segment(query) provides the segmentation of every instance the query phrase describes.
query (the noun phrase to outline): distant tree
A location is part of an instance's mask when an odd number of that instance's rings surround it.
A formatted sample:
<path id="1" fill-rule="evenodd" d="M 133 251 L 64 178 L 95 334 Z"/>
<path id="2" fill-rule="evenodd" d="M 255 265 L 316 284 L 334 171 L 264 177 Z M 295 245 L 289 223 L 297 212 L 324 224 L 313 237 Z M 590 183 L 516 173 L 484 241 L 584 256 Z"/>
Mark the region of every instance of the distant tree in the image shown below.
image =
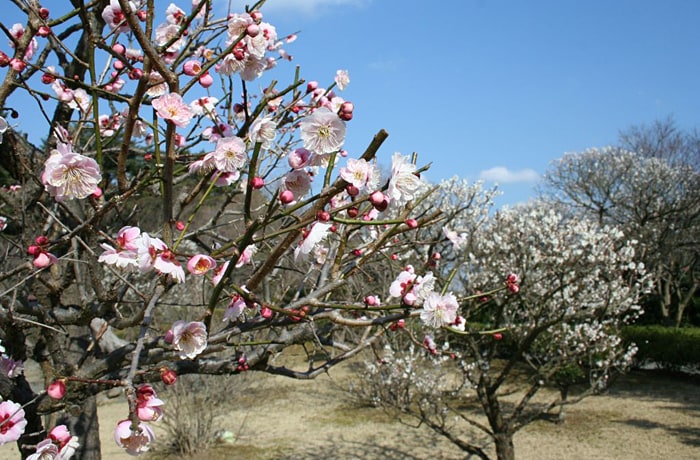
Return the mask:
<path id="1" fill-rule="evenodd" d="M 619 334 L 621 326 L 635 319 L 639 313 L 638 297 L 649 286 L 642 264 L 637 263 L 634 243 L 627 241 L 623 233 L 612 227 L 600 227 L 592 220 L 565 217 L 550 209 L 545 202 L 495 213 L 467 239 L 457 239 L 451 254 L 459 262 L 460 282 L 451 283 L 452 277 L 434 266 L 431 271 L 415 269 L 417 287 L 435 277 L 435 290 L 444 294 L 440 300 L 447 312 L 452 289 L 459 305 L 457 320 L 435 334 L 405 325 L 396 331 L 379 357 L 380 363 L 369 363 L 355 391 L 374 404 L 409 414 L 447 438 L 464 451 L 486 460 L 494 449 L 498 460 L 515 459 L 514 435 L 526 425 L 552 409 L 576 402 L 586 395 L 605 388 L 611 375 L 629 364 L 636 348 L 624 346 Z M 560 397 L 545 398 L 539 391 L 548 386 L 561 389 Z M 567 387 L 574 382 L 583 382 L 585 390 L 570 396 Z M 503 288 L 494 292 L 487 288 L 500 283 Z M 499 280 L 496 274 L 510 272 L 511 276 Z M 396 282 L 408 278 L 402 274 Z M 427 349 L 420 353 L 416 346 Z"/>
<path id="2" fill-rule="evenodd" d="M 670 121 L 656 123 L 650 127 L 634 127 L 621 134 L 620 147 L 592 148 L 579 153 L 567 154 L 552 163 L 544 178 L 543 197 L 572 213 L 596 219 L 600 225 L 617 225 L 624 231 L 627 237 L 640 242 L 641 259 L 655 278 L 655 290 L 647 299 L 649 315 L 671 325 L 680 325 L 686 316 L 686 309 L 691 306 L 700 286 L 700 172 L 697 168 L 698 140 L 696 134 L 680 132 Z"/>

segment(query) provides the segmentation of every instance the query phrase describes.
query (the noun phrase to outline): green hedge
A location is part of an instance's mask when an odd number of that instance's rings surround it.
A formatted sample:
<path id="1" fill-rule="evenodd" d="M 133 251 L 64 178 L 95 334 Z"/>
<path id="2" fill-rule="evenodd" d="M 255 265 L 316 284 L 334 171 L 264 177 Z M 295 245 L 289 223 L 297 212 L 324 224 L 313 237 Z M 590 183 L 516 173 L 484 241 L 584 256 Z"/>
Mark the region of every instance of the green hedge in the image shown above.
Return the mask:
<path id="1" fill-rule="evenodd" d="M 622 336 L 627 343 L 634 342 L 639 349 L 636 356 L 637 363 L 653 362 L 663 367 L 677 369 L 686 366 L 696 367 L 700 366 L 700 328 L 672 328 L 653 325 L 655 326 L 628 326 L 622 329 Z"/>

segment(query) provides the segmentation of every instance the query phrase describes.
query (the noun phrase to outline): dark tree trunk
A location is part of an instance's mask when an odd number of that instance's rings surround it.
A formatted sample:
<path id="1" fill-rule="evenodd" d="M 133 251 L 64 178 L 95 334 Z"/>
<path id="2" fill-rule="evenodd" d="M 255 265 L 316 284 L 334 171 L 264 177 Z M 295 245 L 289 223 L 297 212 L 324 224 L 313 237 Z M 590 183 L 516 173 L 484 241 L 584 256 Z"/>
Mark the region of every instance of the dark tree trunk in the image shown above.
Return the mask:
<path id="1" fill-rule="evenodd" d="M 75 406 L 74 408 L 76 415 L 66 414 L 59 418 L 58 424 L 65 424 L 68 428 L 72 435 L 79 437 L 80 446 L 76 452 L 75 458 L 83 460 L 99 460 L 102 458 L 99 434 L 99 423 L 97 413 L 97 404 L 95 396 L 91 396 L 85 400 L 82 406 Z"/>
<path id="2" fill-rule="evenodd" d="M 557 423 L 562 424 L 565 422 L 566 412 L 566 404 L 561 404 L 559 408 L 558 418 Z M 568 385 L 562 385 L 559 389 L 562 403 L 566 402 L 568 396 L 568 392 L 569 388 Z"/>
<path id="3" fill-rule="evenodd" d="M 512 433 L 505 432 L 507 433 L 497 433 L 494 435 L 494 439 L 496 446 L 497 460 L 515 460 L 514 446 Z"/>

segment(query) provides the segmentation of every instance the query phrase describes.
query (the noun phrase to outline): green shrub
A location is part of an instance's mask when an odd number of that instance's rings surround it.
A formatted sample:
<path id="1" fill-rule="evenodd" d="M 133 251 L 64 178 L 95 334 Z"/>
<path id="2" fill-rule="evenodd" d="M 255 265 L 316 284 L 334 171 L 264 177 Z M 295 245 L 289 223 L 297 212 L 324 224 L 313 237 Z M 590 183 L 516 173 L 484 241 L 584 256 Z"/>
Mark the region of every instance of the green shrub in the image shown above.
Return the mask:
<path id="1" fill-rule="evenodd" d="M 639 349 L 635 358 L 638 363 L 652 362 L 666 368 L 679 369 L 685 366 L 700 367 L 700 328 L 672 328 L 655 325 L 653 326 L 628 326 L 623 329 L 622 336 L 627 343 L 634 342 Z"/>

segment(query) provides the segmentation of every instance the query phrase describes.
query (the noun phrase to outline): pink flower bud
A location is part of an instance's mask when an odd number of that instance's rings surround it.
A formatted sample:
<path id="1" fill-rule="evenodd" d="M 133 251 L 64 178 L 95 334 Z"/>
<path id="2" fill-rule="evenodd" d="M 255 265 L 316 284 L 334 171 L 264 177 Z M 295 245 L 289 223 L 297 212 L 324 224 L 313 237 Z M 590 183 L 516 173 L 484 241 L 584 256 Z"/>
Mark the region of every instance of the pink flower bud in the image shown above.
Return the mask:
<path id="1" fill-rule="evenodd" d="M 47 8 L 43 7 L 39 9 L 39 14 L 40 18 L 45 20 L 49 18 L 50 12 Z"/>
<path id="2" fill-rule="evenodd" d="M 214 81 L 213 77 L 207 72 L 205 73 L 204 73 L 199 77 L 199 81 L 200 85 L 204 88 L 208 88 L 213 85 Z"/>
<path id="3" fill-rule="evenodd" d="M 6 67 L 10 62 L 10 58 L 4 52 L 0 51 L 0 67 Z"/>
<path id="4" fill-rule="evenodd" d="M 372 295 L 369 295 L 365 297 L 364 301 L 366 305 L 371 306 L 376 306 L 379 304 L 379 300 L 376 296 Z"/>
<path id="5" fill-rule="evenodd" d="M 54 255 L 44 251 L 42 251 L 34 257 L 33 264 L 36 268 L 45 268 L 55 263 L 58 259 Z"/>
<path id="6" fill-rule="evenodd" d="M 508 288 L 511 293 L 516 294 L 518 293 L 520 289 L 519 285 L 515 284 L 508 284 Z"/>
<path id="7" fill-rule="evenodd" d="M 99 187 L 97 187 L 91 196 L 95 198 L 99 198 L 102 197 L 103 193 L 102 189 Z"/>
<path id="8" fill-rule="evenodd" d="M 398 255 L 396 254 L 392 254 L 391 256 L 391 260 L 395 261 L 396 260 L 398 259 Z"/>
<path id="9" fill-rule="evenodd" d="M 284 204 L 288 204 L 294 201 L 294 193 L 289 190 L 284 190 L 280 195 L 280 201 Z"/>
<path id="10" fill-rule="evenodd" d="M 43 246 L 48 244 L 49 243 L 49 239 L 45 236 L 44 235 L 40 235 L 35 238 L 35 243 L 40 246 Z"/>
<path id="11" fill-rule="evenodd" d="M 182 221 L 177 221 L 175 224 L 175 228 L 179 231 L 183 231 L 185 228 L 185 223 Z"/>
<path id="12" fill-rule="evenodd" d="M 50 383 L 47 388 L 47 395 L 53 399 L 59 400 L 65 396 L 66 390 L 66 385 L 64 379 L 57 379 Z"/>
<path id="13" fill-rule="evenodd" d="M 263 306 L 260 311 L 262 317 L 266 319 L 272 318 L 273 312 L 269 307 L 265 306 Z"/>
<path id="14" fill-rule="evenodd" d="M 432 254 L 432 259 L 437 261 L 441 259 L 441 253 L 437 252 L 436 252 Z"/>
<path id="15" fill-rule="evenodd" d="M 329 221 L 331 217 L 329 212 L 324 210 L 320 210 L 322 211 L 318 211 L 316 217 L 318 221 L 323 222 L 327 222 Z"/>
<path id="16" fill-rule="evenodd" d="M 264 178 L 257 176 L 253 177 L 250 181 L 251 185 L 252 188 L 257 190 L 262 188 L 265 184 Z"/>
<path id="17" fill-rule="evenodd" d="M 349 196 L 354 197 L 358 195 L 359 193 L 359 189 L 355 186 L 351 184 L 349 184 L 346 188 L 346 192 Z"/>
<path id="18" fill-rule="evenodd" d="M 493 337 L 494 340 L 498 341 L 502 340 L 503 336 L 501 333 L 494 333 L 492 337 Z"/>
<path id="19" fill-rule="evenodd" d="M 27 250 L 27 253 L 35 257 L 39 255 L 42 251 L 42 249 L 38 246 L 34 245 L 30 245 Z"/>
<path id="20" fill-rule="evenodd" d="M 318 82 L 316 81 L 311 81 L 307 83 L 307 93 L 310 93 L 314 91 L 318 88 Z"/>
<path id="21" fill-rule="evenodd" d="M 339 118 L 344 121 L 351 121 L 353 117 L 353 116 L 352 112 L 340 112 L 338 115 Z"/>
<path id="22" fill-rule="evenodd" d="M 346 101 L 341 104 L 340 111 L 343 112 L 352 113 L 354 110 L 354 105 L 352 102 Z"/>
<path id="23" fill-rule="evenodd" d="M 123 61 L 119 60 L 115 60 L 113 63 L 113 68 L 118 71 L 120 71 L 124 69 L 125 68 L 125 64 Z"/>
<path id="24" fill-rule="evenodd" d="M 15 58 L 10 59 L 10 64 L 11 68 L 17 72 L 21 72 L 25 69 L 27 65 L 23 60 Z"/>
<path id="25" fill-rule="evenodd" d="M 418 223 L 416 219 L 410 218 L 408 219 L 406 219 L 405 223 L 409 228 L 413 229 L 417 228 L 419 224 Z"/>
<path id="26" fill-rule="evenodd" d="M 137 13 L 137 16 L 141 22 L 146 21 L 148 13 L 144 10 L 139 10 Z"/>
<path id="27" fill-rule="evenodd" d="M 381 212 L 387 209 L 389 203 L 385 195 L 380 191 L 376 191 L 371 194 L 369 198 L 370 202 L 376 210 Z"/>
<path id="28" fill-rule="evenodd" d="M 246 31 L 247 35 L 251 37 L 252 38 L 256 37 L 259 33 L 260 32 L 260 28 L 258 24 L 253 23 L 247 26 Z"/>
<path id="29" fill-rule="evenodd" d="M 122 55 L 126 52 L 126 47 L 123 45 L 119 43 L 117 43 L 112 46 L 112 50 L 116 53 Z"/>
<path id="30" fill-rule="evenodd" d="M 411 292 L 409 292 L 403 296 L 403 302 L 407 305 L 411 306 L 415 304 L 417 300 L 417 296 Z"/>
<path id="31" fill-rule="evenodd" d="M 51 34 L 51 29 L 47 26 L 43 26 L 43 25 L 39 27 L 37 31 L 37 35 L 41 37 L 46 37 Z"/>
<path id="32" fill-rule="evenodd" d="M 508 283 L 516 283 L 518 282 L 518 278 L 516 274 L 512 273 L 511 273 L 507 276 L 506 281 Z"/>
<path id="33" fill-rule="evenodd" d="M 263 17 L 262 13 L 260 11 L 256 10 L 256 11 L 251 12 L 250 15 L 254 22 L 259 23 L 262 21 Z"/>

